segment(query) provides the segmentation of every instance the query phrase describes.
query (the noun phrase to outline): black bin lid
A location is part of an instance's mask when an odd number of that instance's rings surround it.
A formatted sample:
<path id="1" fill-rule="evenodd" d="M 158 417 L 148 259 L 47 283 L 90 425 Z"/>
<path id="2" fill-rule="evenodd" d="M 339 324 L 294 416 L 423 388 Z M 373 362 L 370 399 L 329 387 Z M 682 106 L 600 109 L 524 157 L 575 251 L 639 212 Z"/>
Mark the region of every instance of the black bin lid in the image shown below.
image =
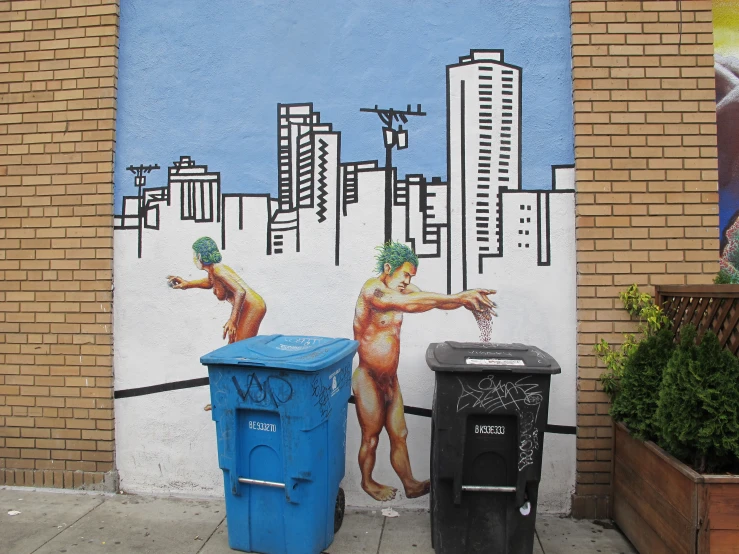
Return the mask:
<path id="1" fill-rule="evenodd" d="M 450 372 L 489 372 L 493 371 L 511 373 L 544 374 L 556 374 L 561 373 L 561 368 L 554 358 L 542 350 L 536 347 L 517 343 L 511 344 L 460 342 L 446 341 L 448 342 L 430 344 L 426 353 L 426 360 L 429 367 L 435 371 Z"/>

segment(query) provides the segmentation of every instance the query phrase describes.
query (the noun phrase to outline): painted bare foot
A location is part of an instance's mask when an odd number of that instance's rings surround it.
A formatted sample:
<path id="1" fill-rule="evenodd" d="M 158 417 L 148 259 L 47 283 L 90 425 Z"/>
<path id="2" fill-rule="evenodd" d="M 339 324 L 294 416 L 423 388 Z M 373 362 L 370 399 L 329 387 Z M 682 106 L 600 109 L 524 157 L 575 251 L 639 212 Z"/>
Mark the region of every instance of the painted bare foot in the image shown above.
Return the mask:
<path id="1" fill-rule="evenodd" d="M 397 492 L 397 489 L 377 483 L 373 481 L 367 484 L 361 484 L 364 491 L 378 501 L 388 501 L 394 499 Z"/>
<path id="2" fill-rule="evenodd" d="M 423 481 L 417 481 L 415 480 L 405 485 L 405 493 L 407 498 L 415 498 L 423 496 L 429 493 L 430 489 L 430 484 L 429 480 Z"/>

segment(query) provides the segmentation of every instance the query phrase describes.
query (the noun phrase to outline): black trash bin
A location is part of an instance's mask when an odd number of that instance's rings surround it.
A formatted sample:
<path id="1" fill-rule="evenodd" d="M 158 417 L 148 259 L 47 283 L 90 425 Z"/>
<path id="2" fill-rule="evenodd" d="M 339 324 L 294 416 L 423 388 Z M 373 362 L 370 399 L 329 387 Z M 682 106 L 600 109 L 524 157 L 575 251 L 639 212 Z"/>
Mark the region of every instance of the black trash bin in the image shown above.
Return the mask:
<path id="1" fill-rule="evenodd" d="M 436 376 L 432 421 L 431 468 L 431 510 L 432 544 L 437 554 L 485 553 L 532 554 L 535 537 L 535 519 L 542 458 L 543 434 L 547 423 L 550 383 L 550 376 L 561 372 L 556 360 L 538 348 L 520 344 L 466 343 L 446 342 L 430 344 L 425 358 Z"/>

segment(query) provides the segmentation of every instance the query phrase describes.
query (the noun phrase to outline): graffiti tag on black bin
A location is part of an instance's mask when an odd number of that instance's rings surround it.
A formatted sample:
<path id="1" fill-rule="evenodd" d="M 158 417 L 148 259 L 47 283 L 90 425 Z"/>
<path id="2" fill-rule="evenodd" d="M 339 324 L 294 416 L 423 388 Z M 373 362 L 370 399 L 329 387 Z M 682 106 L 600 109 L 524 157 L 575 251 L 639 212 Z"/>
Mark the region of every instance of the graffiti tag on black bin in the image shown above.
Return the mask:
<path id="1" fill-rule="evenodd" d="M 280 377 L 271 375 L 261 382 L 256 373 L 252 373 L 247 380 L 246 390 L 242 389 L 237 379 L 233 375 L 232 380 L 241 399 L 245 401 L 250 400 L 259 404 L 270 402 L 277 406 L 286 403 L 292 398 L 293 390 L 291 384 L 286 380 Z"/>
<path id="2" fill-rule="evenodd" d="M 494 376 L 486 376 L 481 379 L 476 387 L 470 385 L 459 379 L 462 390 L 458 398 L 457 407 L 458 412 L 468 407 L 482 407 L 487 413 L 492 413 L 498 410 L 513 407 L 517 410 L 523 409 L 529 406 L 537 406 L 543 402 L 543 394 L 537 383 L 526 382 L 527 376 L 514 381 L 495 380 Z"/>
<path id="3" fill-rule="evenodd" d="M 530 412 L 520 412 L 519 453 L 518 467 L 519 471 L 534 463 L 535 451 L 539 449 L 539 438 L 536 426 L 536 420 L 538 413 L 534 413 Z"/>

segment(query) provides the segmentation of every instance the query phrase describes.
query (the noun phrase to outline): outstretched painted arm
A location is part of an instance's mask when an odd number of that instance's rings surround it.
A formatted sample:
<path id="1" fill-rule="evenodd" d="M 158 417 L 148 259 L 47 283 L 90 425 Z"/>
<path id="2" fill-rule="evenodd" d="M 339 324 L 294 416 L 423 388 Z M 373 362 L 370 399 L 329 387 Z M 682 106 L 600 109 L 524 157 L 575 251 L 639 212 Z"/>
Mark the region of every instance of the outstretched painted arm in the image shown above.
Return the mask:
<path id="1" fill-rule="evenodd" d="M 452 300 L 441 304 L 438 309 L 448 310 L 452 310 L 460 307 L 458 301 Z M 411 284 L 406 287 L 404 293 L 407 294 L 414 292 L 424 292 L 415 285 Z M 493 301 L 491 307 L 498 307 Z M 495 291 L 488 291 L 494 295 Z M 447 299 L 448 297 L 446 294 L 445 296 Z"/>
<path id="2" fill-rule="evenodd" d="M 213 287 L 211 280 L 207 277 L 199 280 L 189 281 L 177 276 L 167 276 L 167 280 L 172 288 L 177 289 L 184 290 L 192 288 L 196 288 L 209 289 Z"/>
<path id="3" fill-rule="evenodd" d="M 390 311 L 394 310 L 409 313 L 422 313 L 434 309 L 452 310 L 462 307 L 478 311 L 488 308 L 492 309 L 495 305 L 487 296 L 495 293 L 495 290 L 483 289 L 477 289 L 450 295 L 422 291 L 413 285 L 406 288 L 411 292 L 402 293 L 385 287 L 376 287 L 370 293 L 370 303 L 377 309 L 383 311 Z"/>

